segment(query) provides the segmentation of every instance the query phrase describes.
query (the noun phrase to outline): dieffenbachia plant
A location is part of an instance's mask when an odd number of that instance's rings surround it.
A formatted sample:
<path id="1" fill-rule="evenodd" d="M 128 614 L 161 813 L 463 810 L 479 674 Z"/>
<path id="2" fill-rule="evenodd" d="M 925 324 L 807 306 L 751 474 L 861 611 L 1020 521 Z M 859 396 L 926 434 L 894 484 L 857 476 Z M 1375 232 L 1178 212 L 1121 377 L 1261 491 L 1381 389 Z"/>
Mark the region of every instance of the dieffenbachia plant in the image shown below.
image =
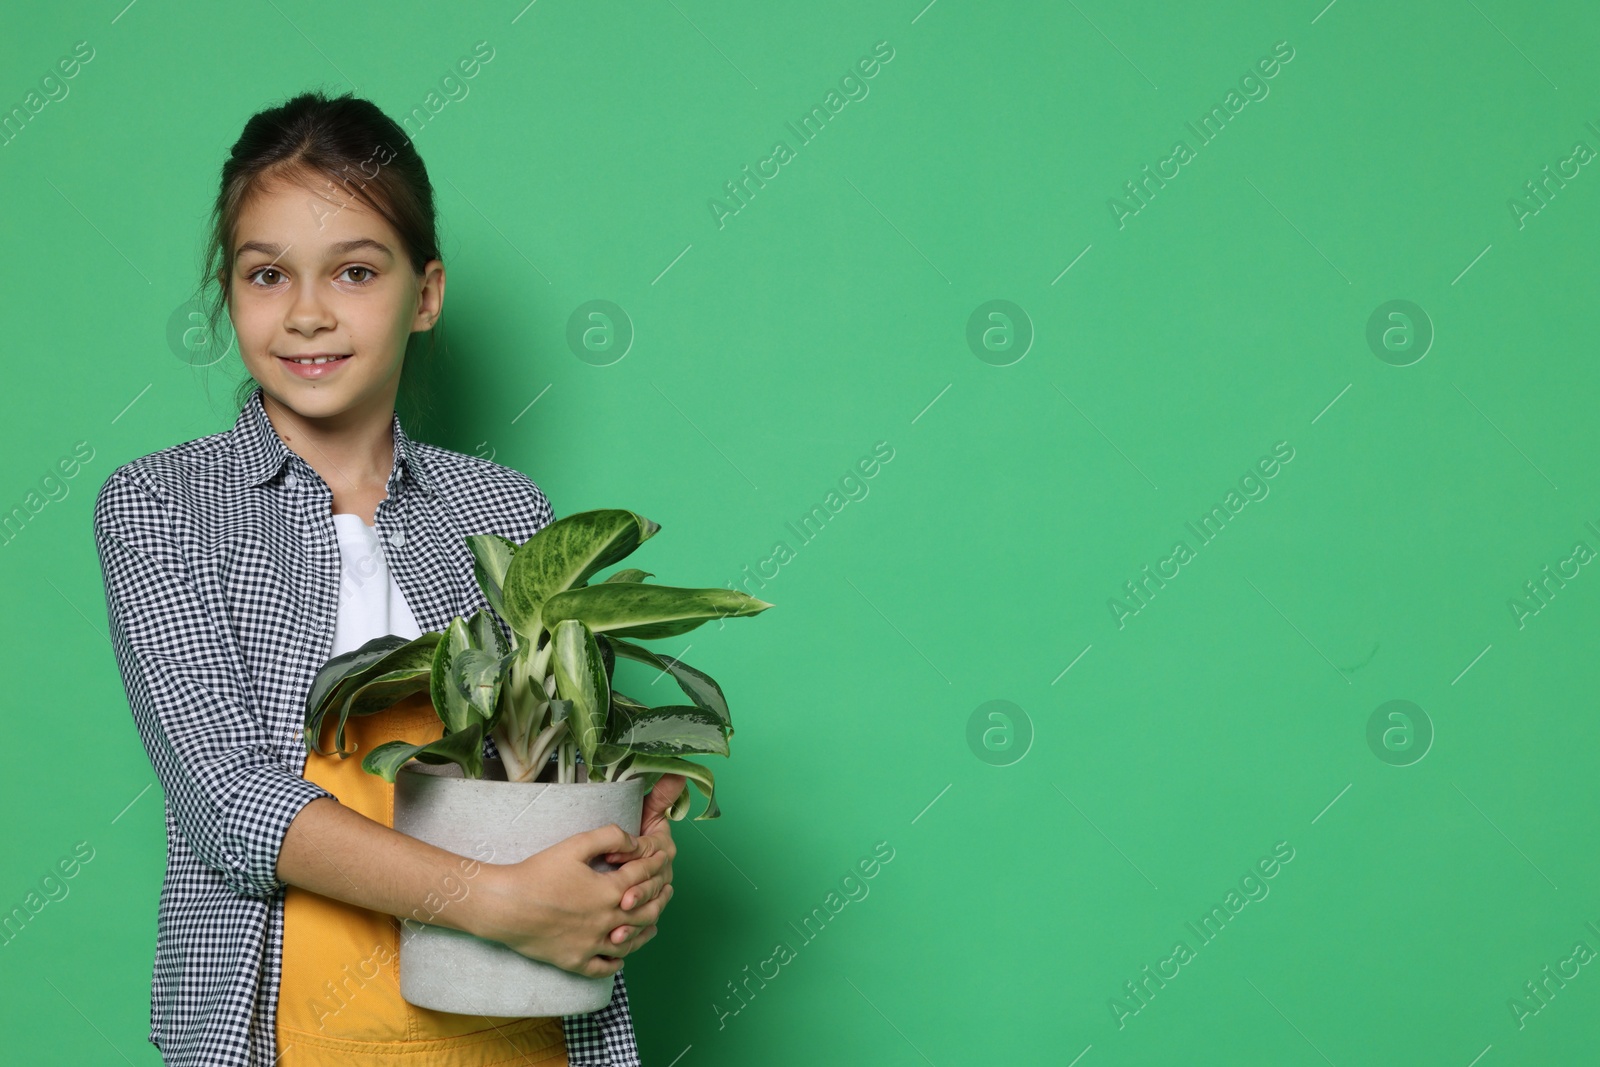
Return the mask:
<path id="1" fill-rule="evenodd" d="M 714 619 L 754 615 L 774 605 L 730 588 L 677 588 L 644 582 L 654 574 L 633 568 L 618 570 L 592 586 L 589 577 L 628 556 L 661 526 L 629 510 L 599 509 L 566 516 L 543 527 L 521 545 L 492 533 L 468 536 L 475 576 L 492 610 L 452 619 L 443 632 L 427 632 L 412 640 L 386 635 L 326 661 L 315 677 L 306 702 L 306 745 L 323 755 L 320 738 L 329 720 L 336 722 L 334 748 L 345 759 L 345 727 L 351 716 L 372 714 L 425 690 L 445 727 L 441 739 L 421 746 L 395 740 L 376 747 L 363 758 L 362 768 L 391 782 L 407 760 L 458 764 L 467 778 L 483 778 L 483 738 L 493 736 L 509 781 L 533 782 L 555 754 L 558 783 L 575 783 L 580 757 L 590 781 L 620 781 L 639 776 L 651 787 L 662 774 L 682 774 L 706 796 L 706 807 L 696 820 L 718 817 L 712 770 L 682 757 L 694 754 L 728 755 L 733 727 L 724 695 L 713 678 L 672 656 L 659 654 L 633 641 L 677 636 Z M 650 708 L 612 688 L 613 667 L 619 656 L 671 675 L 691 703 Z M 690 806 L 686 787 L 667 814 L 681 820 Z"/>

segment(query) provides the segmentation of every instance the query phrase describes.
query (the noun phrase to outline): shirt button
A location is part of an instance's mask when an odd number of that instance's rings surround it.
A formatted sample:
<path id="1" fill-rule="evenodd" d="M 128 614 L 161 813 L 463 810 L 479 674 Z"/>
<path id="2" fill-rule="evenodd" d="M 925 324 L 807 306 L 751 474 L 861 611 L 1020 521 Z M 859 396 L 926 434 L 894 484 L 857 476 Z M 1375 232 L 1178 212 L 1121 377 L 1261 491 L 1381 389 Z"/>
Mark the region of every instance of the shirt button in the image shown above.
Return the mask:
<path id="1" fill-rule="evenodd" d="M 390 544 L 396 547 L 400 547 L 404 545 L 405 541 L 404 531 L 396 530 L 388 538 Z"/>
<path id="2" fill-rule="evenodd" d="M 298 478 L 292 474 L 288 474 L 284 480 L 284 485 L 288 488 L 293 489 L 297 487 L 298 483 Z"/>

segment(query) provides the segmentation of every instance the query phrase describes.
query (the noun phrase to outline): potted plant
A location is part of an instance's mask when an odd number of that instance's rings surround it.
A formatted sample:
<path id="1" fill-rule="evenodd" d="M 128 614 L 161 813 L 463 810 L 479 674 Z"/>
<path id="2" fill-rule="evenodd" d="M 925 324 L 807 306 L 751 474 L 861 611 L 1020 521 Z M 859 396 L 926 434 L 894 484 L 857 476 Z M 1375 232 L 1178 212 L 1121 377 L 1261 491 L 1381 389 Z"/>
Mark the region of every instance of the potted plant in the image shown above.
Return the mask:
<path id="1" fill-rule="evenodd" d="M 724 694 L 713 678 L 681 661 L 633 642 L 681 635 L 710 620 L 757 614 L 774 605 L 730 588 L 678 588 L 645 582 L 651 573 L 628 567 L 590 585 L 591 576 L 628 556 L 661 526 L 627 509 L 598 509 L 557 519 L 520 544 L 491 533 L 468 536 L 476 580 L 490 607 L 412 640 L 389 634 L 326 661 L 307 694 L 305 725 L 306 744 L 320 753 L 323 731 L 333 723 L 335 751 L 345 759 L 345 726 L 351 716 L 374 714 L 415 693 L 427 692 L 443 725 L 442 738 L 424 745 L 390 741 L 365 754 L 361 767 L 395 784 L 394 828 L 461 855 L 490 846 L 497 862 L 517 862 L 572 835 L 614 822 L 637 834 L 645 795 L 663 773 L 681 774 L 705 795 L 706 806 L 696 820 L 718 818 L 712 770 L 682 757 L 695 754 L 728 755 L 733 728 Z M 611 1001 L 613 979 L 580 976 L 469 933 L 404 918 L 407 935 L 401 945 L 401 992 L 407 1002 L 436 1010 L 493 1016 L 554 1016 L 597 1010 Z M 611 681 L 618 656 L 671 675 L 690 703 L 653 708 L 616 690 Z M 666 814 L 676 821 L 687 815 L 691 796 L 687 786 Z M 493 737 L 501 759 L 483 759 L 484 737 Z M 590 866 L 604 872 L 617 866 L 594 858 Z"/>

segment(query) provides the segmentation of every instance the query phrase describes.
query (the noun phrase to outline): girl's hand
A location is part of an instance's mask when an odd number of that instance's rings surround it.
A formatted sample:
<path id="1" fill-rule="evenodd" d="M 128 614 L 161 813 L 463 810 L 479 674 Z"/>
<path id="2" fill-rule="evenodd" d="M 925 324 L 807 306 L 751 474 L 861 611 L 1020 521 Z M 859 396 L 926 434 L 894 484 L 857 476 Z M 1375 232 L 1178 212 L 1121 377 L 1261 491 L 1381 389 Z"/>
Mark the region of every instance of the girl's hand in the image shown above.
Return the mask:
<path id="1" fill-rule="evenodd" d="M 624 892 L 619 906 L 625 911 L 631 911 L 660 896 L 662 910 L 672 895 L 672 864 L 676 851 L 666 811 L 687 786 L 686 777 L 676 774 L 663 774 L 645 798 L 637 847 L 631 851 L 605 854 L 604 861 L 622 865 L 616 873 L 635 874 L 634 863 L 638 862 L 637 873 L 645 876 Z M 621 925 L 612 930 L 609 939 L 613 944 L 621 944 L 647 928 L 653 929 L 653 920 L 647 925 Z M 659 853 L 665 853 L 665 862 L 653 876 L 646 874 L 649 865 L 643 862 Z"/>
<path id="2" fill-rule="evenodd" d="M 633 874 L 652 879 L 668 861 L 668 854 L 658 850 L 614 871 L 596 872 L 590 865 L 591 857 L 634 854 L 646 847 L 616 823 L 577 834 L 514 864 L 484 863 L 470 890 L 461 900 L 461 929 L 505 944 L 521 954 L 587 977 L 610 976 L 622 967 L 623 958 L 650 940 L 657 931 L 654 923 L 670 892 L 624 911 L 618 902 L 634 888 Z M 621 927 L 630 933 L 620 941 L 609 936 L 620 921 L 631 918 L 635 924 Z"/>

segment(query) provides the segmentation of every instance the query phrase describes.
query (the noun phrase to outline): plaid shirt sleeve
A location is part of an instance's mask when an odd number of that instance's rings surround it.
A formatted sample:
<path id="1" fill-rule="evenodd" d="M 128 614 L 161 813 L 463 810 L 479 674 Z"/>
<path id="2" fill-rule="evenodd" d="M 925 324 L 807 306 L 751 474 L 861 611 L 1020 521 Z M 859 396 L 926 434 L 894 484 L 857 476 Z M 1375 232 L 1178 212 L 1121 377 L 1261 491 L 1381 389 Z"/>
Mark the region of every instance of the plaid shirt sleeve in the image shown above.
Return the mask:
<path id="1" fill-rule="evenodd" d="M 248 689 L 248 674 L 236 642 L 228 638 L 197 591 L 179 547 L 169 510 L 156 489 L 126 466 L 112 473 L 97 497 L 92 524 L 105 584 L 112 643 L 137 728 L 171 809 L 174 822 L 192 851 L 239 895 L 270 898 L 285 885 L 276 874 L 277 856 L 290 822 L 307 802 L 334 795 L 286 768 Z"/>

